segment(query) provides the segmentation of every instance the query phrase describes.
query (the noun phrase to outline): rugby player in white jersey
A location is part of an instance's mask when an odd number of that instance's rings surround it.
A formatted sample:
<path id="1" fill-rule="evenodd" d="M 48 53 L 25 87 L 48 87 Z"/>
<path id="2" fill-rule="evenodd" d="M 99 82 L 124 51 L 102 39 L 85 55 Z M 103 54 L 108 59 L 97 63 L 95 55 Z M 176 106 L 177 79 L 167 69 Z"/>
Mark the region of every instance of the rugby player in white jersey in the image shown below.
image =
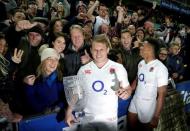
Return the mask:
<path id="1" fill-rule="evenodd" d="M 140 129 L 141 131 L 149 131 L 153 130 L 153 128 L 157 127 L 162 108 L 163 108 L 165 96 L 167 91 L 168 77 L 168 71 L 166 67 L 158 60 L 156 58 L 159 47 L 157 40 L 149 38 L 144 43 L 140 51 L 143 58 L 143 59 L 138 65 L 138 82 L 136 90 L 128 110 L 129 111 L 128 116 L 128 121 L 129 131 L 135 131 Z M 139 127 L 140 124 L 140 128 Z"/>
<path id="2" fill-rule="evenodd" d="M 93 59 L 91 62 L 81 67 L 79 71 L 78 70 L 78 74 L 83 74 L 87 76 L 88 87 L 85 87 L 87 91 L 85 92 L 88 92 L 87 97 L 88 100 L 84 110 L 86 116 L 93 116 L 93 120 L 81 125 L 80 128 L 81 131 L 117 131 L 117 121 L 118 97 L 122 98 L 123 99 L 128 99 L 131 95 L 132 90 L 129 84 L 128 79 L 127 73 L 124 67 L 120 64 L 112 61 L 108 59 L 107 54 L 108 56 L 110 42 L 106 35 L 102 34 L 94 37 L 92 44 L 91 51 Z M 72 109 L 69 107 L 66 114 L 66 122 L 67 122 L 70 127 L 74 118 L 71 113 Z M 117 81 L 119 83 L 117 86 Z"/>

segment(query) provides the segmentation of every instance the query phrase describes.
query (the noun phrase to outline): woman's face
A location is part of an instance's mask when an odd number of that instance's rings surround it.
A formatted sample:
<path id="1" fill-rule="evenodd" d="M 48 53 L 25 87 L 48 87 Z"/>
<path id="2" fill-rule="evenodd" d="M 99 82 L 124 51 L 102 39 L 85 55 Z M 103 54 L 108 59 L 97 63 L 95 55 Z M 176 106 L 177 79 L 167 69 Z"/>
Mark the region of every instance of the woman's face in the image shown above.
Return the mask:
<path id="1" fill-rule="evenodd" d="M 57 69 L 58 63 L 59 60 L 55 58 L 51 57 L 48 58 L 43 61 L 44 63 L 43 64 L 43 68 L 46 76 L 48 76 L 49 75 Z"/>
<path id="2" fill-rule="evenodd" d="M 7 46 L 6 40 L 4 39 L 0 39 L 0 54 L 4 55 L 6 52 L 8 47 Z"/>
<path id="3" fill-rule="evenodd" d="M 63 52 L 65 48 L 66 44 L 65 43 L 65 38 L 61 36 L 60 36 L 56 38 L 54 42 L 52 42 L 53 46 L 54 49 L 59 53 Z"/>
<path id="4" fill-rule="evenodd" d="M 62 22 L 60 21 L 56 21 L 54 26 L 54 30 L 52 31 L 57 32 L 62 32 L 63 26 Z"/>

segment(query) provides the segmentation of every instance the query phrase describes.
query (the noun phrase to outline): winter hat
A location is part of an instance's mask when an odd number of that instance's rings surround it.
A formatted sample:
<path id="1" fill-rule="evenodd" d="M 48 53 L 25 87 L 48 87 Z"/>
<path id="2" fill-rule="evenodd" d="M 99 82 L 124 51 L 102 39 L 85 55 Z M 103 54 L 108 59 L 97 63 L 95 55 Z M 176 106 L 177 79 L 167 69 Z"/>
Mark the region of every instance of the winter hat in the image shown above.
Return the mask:
<path id="1" fill-rule="evenodd" d="M 43 44 L 43 46 L 42 44 L 38 50 L 38 53 L 40 57 L 44 49 L 49 48 L 49 45 L 47 44 Z"/>
<path id="2" fill-rule="evenodd" d="M 47 26 L 49 23 L 48 19 L 43 17 L 35 17 L 31 20 L 34 22 L 39 22 L 45 24 Z"/>
<path id="3" fill-rule="evenodd" d="M 55 49 L 51 48 L 47 48 L 43 50 L 41 54 L 41 61 L 42 61 L 50 57 L 51 57 L 55 58 L 59 60 L 60 58 L 60 56 Z"/>
<path id="4" fill-rule="evenodd" d="M 37 25 L 28 30 L 28 32 L 34 32 L 39 33 L 42 37 L 44 33 L 42 29 L 39 25 Z"/>

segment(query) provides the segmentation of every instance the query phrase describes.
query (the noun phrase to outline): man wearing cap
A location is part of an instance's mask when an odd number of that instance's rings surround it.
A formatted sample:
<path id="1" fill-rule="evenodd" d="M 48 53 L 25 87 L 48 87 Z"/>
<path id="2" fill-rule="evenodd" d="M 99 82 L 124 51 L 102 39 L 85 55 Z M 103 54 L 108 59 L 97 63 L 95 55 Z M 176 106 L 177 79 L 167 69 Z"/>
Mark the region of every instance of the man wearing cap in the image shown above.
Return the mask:
<path id="1" fill-rule="evenodd" d="M 16 101 L 20 101 L 15 105 L 14 109 L 19 112 L 25 114 L 27 111 L 24 100 L 25 96 L 24 98 L 23 90 L 24 84 L 28 83 L 28 81 L 27 76 L 31 75 L 35 75 L 36 71 L 37 68 L 40 63 L 40 57 L 38 53 L 38 49 L 40 46 L 42 42 L 43 38 L 43 32 L 39 25 L 36 25 L 29 29 L 27 35 L 22 37 L 20 42 L 17 48 L 23 50 L 24 52 L 22 57 L 22 61 L 18 66 L 18 67 L 15 77 L 16 75 L 15 80 L 18 88 L 17 89 L 18 100 Z"/>
<path id="2" fill-rule="evenodd" d="M 22 37 L 21 41 L 18 47 L 18 48 L 23 50 L 24 52 L 22 59 L 22 61 L 20 65 L 19 64 L 19 69 L 23 69 L 18 73 L 22 76 L 20 77 L 23 78 L 28 75 L 30 74 L 34 74 L 36 72 L 37 66 L 38 66 L 40 62 L 40 58 L 38 54 L 38 49 L 42 42 L 43 38 L 43 31 L 39 25 L 37 25 L 29 29 L 27 36 Z"/>

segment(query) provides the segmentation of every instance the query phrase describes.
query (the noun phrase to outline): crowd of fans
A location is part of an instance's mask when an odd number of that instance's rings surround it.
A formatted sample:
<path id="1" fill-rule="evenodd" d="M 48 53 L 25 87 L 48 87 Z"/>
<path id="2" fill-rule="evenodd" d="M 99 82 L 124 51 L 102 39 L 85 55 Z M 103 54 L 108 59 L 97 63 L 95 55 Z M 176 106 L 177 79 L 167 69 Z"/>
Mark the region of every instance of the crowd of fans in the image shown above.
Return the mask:
<path id="1" fill-rule="evenodd" d="M 123 5 L 121 1 L 115 2 L 110 8 L 105 1 L 92 0 L 86 1 L 64 0 L 29 0 L 31 1 L 0 0 L 0 68 L 0 93 L 1 98 L 0 105 L 5 105 L 10 107 L 9 116 L 1 107 L 0 115 L 5 116 L 12 121 L 19 121 L 25 116 L 52 111 L 58 110 L 57 106 L 62 110 L 67 106 L 61 86 L 63 76 L 67 76 L 76 75 L 80 67 L 91 61 L 92 57 L 90 52 L 91 42 L 94 35 L 101 34 L 106 34 L 111 42 L 109 56 L 110 59 L 119 63 L 123 64 L 128 73 L 128 77 L 132 88 L 135 90 L 137 70 L 137 66 L 141 59 L 141 46 L 146 39 L 150 37 L 156 39 L 159 43 L 160 47 L 157 51 L 157 59 L 162 61 L 168 69 L 169 75 L 177 83 L 189 79 L 190 64 L 188 58 L 190 52 L 189 48 L 190 34 L 190 30 L 189 26 L 174 19 L 172 14 L 167 14 L 159 16 L 157 12 L 162 12 L 155 1 L 151 7 L 147 7 L 131 9 L 127 5 Z M 46 65 L 49 57 L 54 57 L 59 54 L 58 62 L 55 67 L 50 66 L 50 68 L 55 68 L 58 72 L 51 74 L 45 73 Z M 50 90 L 44 87 L 53 86 L 57 90 Z M 49 61 L 53 63 L 50 59 Z"/>

